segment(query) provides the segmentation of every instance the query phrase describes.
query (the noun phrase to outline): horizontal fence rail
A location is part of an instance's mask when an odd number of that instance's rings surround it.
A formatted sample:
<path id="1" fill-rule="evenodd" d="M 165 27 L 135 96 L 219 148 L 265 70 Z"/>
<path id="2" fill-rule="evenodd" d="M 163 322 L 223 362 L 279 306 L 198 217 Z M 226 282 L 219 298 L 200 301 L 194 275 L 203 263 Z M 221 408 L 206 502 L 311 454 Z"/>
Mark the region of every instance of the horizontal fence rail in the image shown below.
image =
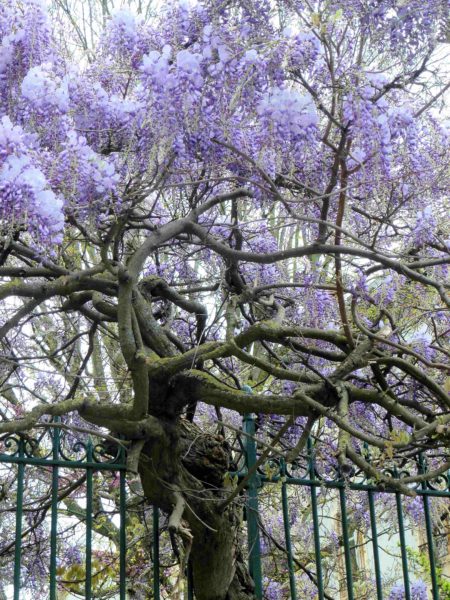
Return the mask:
<path id="1" fill-rule="evenodd" d="M 308 577 L 314 583 L 318 600 L 330 600 L 324 568 L 322 519 L 319 508 L 320 497 L 324 490 L 335 490 L 335 501 L 341 526 L 342 562 L 346 581 L 341 583 L 340 599 L 359 600 L 355 586 L 353 557 L 355 542 L 349 529 L 348 493 L 361 492 L 367 498 L 371 553 L 371 569 L 374 574 L 374 599 L 387 600 L 383 585 L 383 567 L 380 555 L 380 524 L 377 514 L 377 494 L 390 494 L 394 500 L 400 551 L 400 558 L 405 600 L 412 600 L 410 571 L 403 500 L 401 492 L 377 484 L 354 472 L 343 475 L 338 468 L 321 475 L 317 457 L 317 442 L 311 438 L 307 444 L 305 454 L 289 465 L 282 459 L 270 459 L 259 465 L 254 415 L 245 415 L 242 432 L 237 439 L 240 449 L 236 462 L 238 469 L 229 476 L 236 481 L 245 481 L 245 493 L 240 499 L 244 501 L 249 569 L 255 585 L 255 596 L 260 600 L 265 599 L 264 556 L 261 543 L 265 533 L 261 521 L 261 494 L 266 490 L 273 489 L 283 527 L 287 593 L 291 600 L 300 600 L 297 571 L 299 562 L 296 552 L 296 540 L 292 537 L 291 514 L 296 508 L 292 492 L 296 488 L 306 490 L 312 527 L 312 548 L 314 571 L 308 570 Z M 48 596 L 51 600 L 58 598 L 58 529 L 60 504 L 63 499 L 60 489 L 60 477 L 63 470 L 78 470 L 83 473 L 86 496 L 85 521 L 84 598 L 94 599 L 92 545 L 96 522 L 94 499 L 96 473 L 116 473 L 119 480 L 118 487 L 119 551 L 116 595 L 110 597 L 127 599 L 127 497 L 125 448 L 119 444 L 113 446 L 114 456 L 107 443 L 96 442 L 89 436 L 81 440 L 65 430 L 63 424 L 55 419 L 38 438 L 15 434 L 3 436 L 0 463 L 16 469 L 16 495 L 13 584 L 13 600 L 29 597 L 21 595 L 22 585 L 21 571 L 23 554 L 22 545 L 26 532 L 24 528 L 24 488 L 27 469 L 42 468 L 47 470 L 50 493 L 50 538 Z M 423 481 L 413 488 L 422 503 L 431 586 L 430 595 L 433 600 L 447 600 L 440 596 L 431 504 L 432 498 L 450 498 L 450 478 L 447 474 L 432 482 Z M 157 508 L 153 508 L 151 526 L 152 598 L 160 600 L 162 596 L 161 532 L 165 525 Z M 427 473 L 426 457 L 419 455 L 408 467 L 414 466 L 418 473 Z M 390 476 L 400 479 L 409 473 L 404 465 L 385 469 Z M 194 598 L 191 572 L 189 566 L 186 575 L 185 599 L 190 600 Z"/>

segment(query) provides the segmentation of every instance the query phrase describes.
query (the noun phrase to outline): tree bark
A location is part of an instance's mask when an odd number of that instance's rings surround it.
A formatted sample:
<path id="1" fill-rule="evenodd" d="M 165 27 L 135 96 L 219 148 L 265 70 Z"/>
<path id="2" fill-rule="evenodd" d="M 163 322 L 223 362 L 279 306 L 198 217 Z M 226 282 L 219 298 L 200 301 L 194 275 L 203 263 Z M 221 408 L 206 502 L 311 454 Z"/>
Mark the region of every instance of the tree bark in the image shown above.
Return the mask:
<path id="1" fill-rule="evenodd" d="M 190 560 L 192 567 L 194 589 L 196 600 L 255 600 L 254 585 L 248 571 L 240 537 L 241 533 L 242 510 L 238 504 L 232 503 L 221 512 L 217 508 L 224 498 L 223 477 L 230 468 L 231 458 L 230 449 L 222 437 L 202 432 L 196 425 L 180 418 L 176 423 L 164 423 L 165 439 L 157 443 L 148 443 L 144 446 L 139 463 L 139 470 L 144 491 L 147 500 L 168 514 L 172 512 L 176 502 L 176 495 L 181 493 L 186 503 L 183 515 L 183 526 L 188 528 L 193 536 Z"/>

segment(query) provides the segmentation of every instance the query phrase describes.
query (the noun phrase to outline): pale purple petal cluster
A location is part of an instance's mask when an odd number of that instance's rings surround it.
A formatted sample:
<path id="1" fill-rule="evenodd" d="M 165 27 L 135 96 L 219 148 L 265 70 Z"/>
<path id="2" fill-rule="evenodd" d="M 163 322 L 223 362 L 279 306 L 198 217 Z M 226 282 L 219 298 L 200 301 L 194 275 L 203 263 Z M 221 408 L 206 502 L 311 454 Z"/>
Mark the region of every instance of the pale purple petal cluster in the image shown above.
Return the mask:
<path id="1" fill-rule="evenodd" d="M 135 15 L 130 10 L 122 9 L 114 13 L 108 25 L 106 32 L 106 43 L 109 43 L 114 52 L 119 55 L 123 53 L 127 55 L 132 53 L 138 40 L 138 21 Z"/>
<path id="2" fill-rule="evenodd" d="M 64 195 L 72 201 L 71 210 L 79 210 L 83 213 L 87 213 L 108 211 L 111 200 L 111 196 L 116 190 L 119 180 L 119 176 L 111 160 L 94 152 L 87 142 L 85 138 L 74 131 L 70 131 L 60 156 L 60 164 L 58 185 L 63 191 Z"/>
<path id="3" fill-rule="evenodd" d="M 296 138 L 305 134 L 305 130 L 309 127 L 315 127 L 318 123 L 318 119 L 314 104 L 310 96 L 302 94 L 296 90 L 277 87 L 273 87 L 266 92 L 259 103 L 257 109 L 259 115 L 269 129 L 272 125 L 279 137 L 290 136 Z"/>
<path id="4" fill-rule="evenodd" d="M 52 75 L 52 65 L 48 63 L 31 68 L 22 81 L 21 86 L 21 90 L 22 96 L 27 102 L 32 109 L 44 112 L 50 110 L 56 110 L 63 114 L 69 110 L 69 96 L 68 83 L 67 79 L 60 79 Z"/>
<path id="5" fill-rule="evenodd" d="M 63 205 L 63 199 L 52 190 L 46 176 L 36 161 L 36 154 L 33 148 L 27 147 L 27 139 L 20 127 L 12 124 L 8 117 L 3 117 L 0 124 L 0 196 L 2 200 L 0 208 L 0 218 L 8 218 L 9 214 L 16 226 L 29 226 L 49 243 L 56 243 L 59 239 L 64 226 Z"/>
<path id="6" fill-rule="evenodd" d="M 411 582 L 410 593 L 411 600 L 428 600 L 428 587 L 425 581 L 419 580 Z M 404 600 L 405 596 L 405 589 L 403 583 L 397 583 L 392 589 L 389 596 L 388 600 Z"/>

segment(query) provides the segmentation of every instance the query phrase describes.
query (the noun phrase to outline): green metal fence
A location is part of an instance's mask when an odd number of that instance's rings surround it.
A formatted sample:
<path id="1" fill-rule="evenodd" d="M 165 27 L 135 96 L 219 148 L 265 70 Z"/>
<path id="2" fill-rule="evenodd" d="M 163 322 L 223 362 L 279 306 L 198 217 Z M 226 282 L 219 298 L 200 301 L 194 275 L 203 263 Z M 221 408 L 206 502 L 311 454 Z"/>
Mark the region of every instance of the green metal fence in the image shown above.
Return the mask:
<path id="1" fill-rule="evenodd" d="M 286 551 L 287 555 L 286 566 L 289 574 L 290 594 L 291 600 L 299 600 L 296 589 L 293 560 L 293 547 L 290 528 L 288 486 L 304 486 L 309 489 L 314 543 L 314 551 L 316 571 L 317 598 L 321 600 L 325 599 L 317 494 L 318 488 L 335 489 L 338 493 L 340 514 L 342 526 L 342 542 L 344 549 L 344 558 L 347 600 L 360 600 L 355 596 L 351 559 L 352 543 L 348 529 L 347 494 L 350 489 L 367 494 L 369 509 L 373 556 L 373 565 L 377 600 L 384 600 L 380 557 L 379 538 L 375 505 L 375 494 L 380 493 L 394 494 L 395 499 L 405 600 L 412 600 L 402 495 L 401 493 L 373 483 L 360 476 L 358 483 L 352 478 L 342 476 L 338 469 L 333 477 L 326 477 L 319 475 L 315 458 L 315 445 L 310 437 L 307 446 L 303 476 L 293 476 L 283 459 L 275 461 L 275 467 L 268 478 L 262 467 L 248 478 L 247 509 L 247 523 L 249 546 L 249 567 L 255 581 L 257 599 L 263 599 L 261 558 L 259 532 L 258 490 L 267 485 L 281 483 L 280 502 L 282 508 Z M 449 596 L 440 598 L 436 564 L 436 555 L 430 505 L 430 498 L 450 498 L 450 472 L 434 481 L 423 482 L 413 487 L 416 494 L 421 497 L 430 571 L 431 587 L 429 591 L 433 600 L 448 600 Z M 256 459 L 255 419 L 250 414 L 244 418 L 243 429 L 245 436 L 244 444 L 246 459 L 246 468 L 241 474 L 252 467 Z M 418 473 L 426 473 L 426 461 L 422 453 L 401 467 L 384 470 L 388 475 L 400 479 L 411 474 L 405 468 L 415 466 Z"/>
<path id="2" fill-rule="evenodd" d="M 57 554 L 59 506 L 64 494 L 60 494 L 59 481 L 62 470 L 79 471 L 83 473 L 83 483 L 86 487 L 85 528 L 85 572 L 84 597 L 89 600 L 93 597 L 92 542 L 94 523 L 93 499 L 94 495 L 94 475 L 99 472 L 117 472 L 119 479 L 119 504 L 120 524 L 119 528 L 120 550 L 118 572 L 120 600 L 126 600 L 126 477 L 126 464 L 124 448 L 118 446 L 116 456 L 112 457 L 106 453 L 103 445 L 99 443 L 95 444 L 90 437 L 83 441 L 62 435 L 66 430 L 63 424 L 56 420 L 38 437 L 32 438 L 26 435 L 9 435 L 3 437 L 2 442 L 5 452 L 0 453 L 0 464 L 17 465 L 14 554 L 13 596 L 14 600 L 26 598 L 21 592 L 21 575 L 23 559 L 22 545 L 24 536 L 24 483 L 27 469 L 39 467 L 46 471 L 51 470 L 50 527 L 50 553 L 48 569 L 49 574 L 48 597 L 52 600 L 58 599 L 57 580 Z"/>
<path id="3" fill-rule="evenodd" d="M 398 529 L 405 600 L 412 600 L 402 494 L 382 488 L 369 481 L 341 476 L 337 471 L 334 477 L 320 475 L 315 461 L 316 444 L 310 439 L 303 460 L 303 472 L 299 477 L 291 465 L 287 465 L 283 460 L 271 461 L 269 476 L 263 465 L 255 469 L 258 457 L 254 418 L 249 414 L 244 418 L 242 435 L 237 438 L 241 449 L 241 459 L 237 476 L 246 480 L 245 517 L 247 528 L 249 570 L 255 582 L 255 594 L 258 599 L 264 599 L 263 558 L 261 547 L 261 529 L 259 504 L 262 492 L 269 486 L 279 484 L 272 490 L 277 490 L 284 528 L 286 558 L 285 565 L 289 581 L 290 599 L 301 600 L 296 588 L 295 553 L 295 542 L 292 538 L 289 513 L 293 508 L 290 490 L 297 486 L 308 491 L 313 533 L 315 571 L 312 575 L 319 600 L 329 599 L 325 587 L 318 496 L 324 489 L 336 489 L 338 509 L 341 521 L 347 600 L 359 600 L 355 593 L 352 554 L 354 543 L 348 529 L 348 493 L 354 490 L 366 494 L 369 508 L 373 565 L 377 600 L 383 600 L 382 566 L 380 558 L 379 538 L 375 495 L 380 492 L 394 494 Z M 115 597 L 123 600 L 127 597 L 126 480 L 126 459 L 124 449 L 119 447 L 114 458 L 107 454 L 103 445 L 94 443 L 89 437 L 82 441 L 71 438 L 69 451 L 63 423 L 56 422 L 49 425 L 46 434 L 34 439 L 23 435 L 11 435 L 2 439 L 4 452 L 0 454 L 0 464 L 16 465 L 16 496 L 13 589 L 13 600 L 22 600 L 21 584 L 22 547 L 24 535 L 24 480 L 27 469 L 40 467 L 51 473 L 51 489 L 50 508 L 49 599 L 54 600 L 58 597 L 57 555 L 59 504 L 62 500 L 59 483 L 61 470 L 79 470 L 85 477 L 86 498 L 85 519 L 85 575 L 84 592 L 86 600 L 93 598 L 92 536 L 95 529 L 93 501 L 95 486 L 95 474 L 99 471 L 116 473 L 119 480 L 118 489 L 119 536 L 118 593 Z M 424 525 L 430 569 L 431 587 L 430 592 L 433 600 L 446 600 L 439 595 L 438 575 L 430 502 L 433 497 L 450 498 L 449 477 L 445 476 L 437 482 L 421 483 L 416 489 L 423 505 Z M 161 596 L 160 532 L 161 528 L 159 509 L 153 509 L 151 552 L 153 563 L 153 599 L 159 600 Z M 191 575 L 188 571 L 186 598 L 194 599 Z M 426 468 L 425 460 L 421 455 L 417 461 L 417 470 L 422 473 Z M 42 451 L 42 437 L 50 435 L 50 441 Z M 401 477 L 403 472 L 392 471 L 392 476 Z"/>

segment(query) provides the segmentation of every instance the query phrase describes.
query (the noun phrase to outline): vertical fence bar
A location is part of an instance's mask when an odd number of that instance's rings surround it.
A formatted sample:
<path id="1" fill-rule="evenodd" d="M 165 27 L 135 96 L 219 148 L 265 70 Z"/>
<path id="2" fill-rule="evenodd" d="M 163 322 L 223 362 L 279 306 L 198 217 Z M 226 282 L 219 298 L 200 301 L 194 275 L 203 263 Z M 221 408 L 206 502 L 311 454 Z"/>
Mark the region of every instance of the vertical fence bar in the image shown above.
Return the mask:
<path id="1" fill-rule="evenodd" d="M 249 570 L 255 585 L 255 595 L 258 600 L 262 600 L 263 596 L 262 585 L 262 574 L 260 548 L 260 542 L 258 518 L 259 513 L 258 500 L 258 490 L 259 478 L 256 472 L 249 477 L 247 488 L 248 497 L 246 505 L 247 525 L 249 553 Z M 255 424 L 253 414 L 248 414 L 244 416 L 244 421 L 243 425 L 244 431 L 252 437 L 246 437 L 244 442 L 246 466 L 249 471 L 257 461 L 256 444 L 254 440 L 255 430 Z"/>
<path id="2" fill-rule="evenodd" d="M 56 573 L 57 566 L 56 562 L 57 558 L 57 531 L 58 509 L 58 490 L 59 470 L 58 466 L 53 465 L 52 470 L 51 506 L 51 519 L 50 542 L 50 600 L 56 600 L 57 596 Z M 57 462 L 59 458 L 59 451 L 60 433 L 59 428 L 53 428 L 52 441 L 52 459 Z M 60 421 L 59 417 L 54 419 L 56 423 Z"/>
<path id="3" fill-rule="evenodd" d="M 342 529 L 344 548 L 345 565 L 348 600 L 354 600 L 353 589 L 353 580 L 351 560 L 351 553 L 348 529 L 348 518 L 346 504 L 346 495 L 344 487 L 339 487 L 340 508 L 342 523 Z"/>
<path id="4" fill-rule="evenodd" d="M 401 494 L 398 492 L 395 493 L 396 498 L 397 514 L 399 529 L 400 544 L 402 563 L 403 578 L 404 582 L 405 594 L 405 600 L 411 600 L 410 587 L 408 567 L 408 561 L 407 557 L 406 544 L 403 513 L 402 506 Z"/>
<path id="5" fill-rule="evenodd" d="M 370 490 L 368 493 L 369 510 L 370 514 L 370 519 L 372 538 L 372 545 L 373 549 L 374 563 L 376 586 L 377 600 L 383 600 L 382 582 L 379 552 L 378 543 L 378 535 L 377 528 L 375 507 L 374 498 L 374 493 Z"/>
<path id="6" fill-rule="evenodd" d="M 187 600 L 194 600 L 194 594 L 193 577 L 192 566 L 191 561 L 188 561 L 187 570 Z"/>
<path id="7" fill-rule="evenodd" d="M 154 506 L 153 509 L 153 529 L 152 533 L 153 555 L 153 594 L 155 600 L 160 600 L 160 559 L 159 536 L 159 509 Z"/>
<path id="8" fill-rule="evenodd" d="M 429 503 L 429 498 L 427 495 L 423 495 L 424 514 L 426 530 L 428 553 L 429 557 L 430 571 L 432 586 L 432 596 L 433 600 L 439 600 L 439 594 L 434 547 L 431 517 Z M 425 482 L 421 484 L 426 490 L 426 484 Z"/>
<path id="9" fill-rule="evenodd" d="M 423 503 L 428 552 L 430 568 L 430 575 L 432 586 L 432 600 L 439 600 L 439 593 L 437 577 L 435 554 L 434 546 L 432 522 L 428 495 L 426 494 L 427 490 L 427 484 L 424 480 L 421 485 L 424 494 L 422 497 Z M 419 465 L 421 473 L 426 473 L 426 468 L 425 461 L 422 452 L 419 456 Z"/>
<path id="10" fill-rule="evenodd" d="M 287 485 L 285 480 L 282 481 L 282 501 L 283 519 L 285 536 L 285 540 L 288 559 L 289 579 L 291 600 L 297 600 L 296 587 L 293 559 L 291 535 L 290 532 L 290 524 L 288 504 Z M 286 476 L 286 466 L 283 460 L 282 465 L 282 473 L 284 480 Z"/>
<path id="11" fill-rule="evenodd" d="M 23 495 L 25 465 L 24 462 L 19 462 L 18 466 L 17 485 L 17 495 L 16 493 L 17 506 L 15 524 L 15 541 L 14 574 L 14 600 L 19 600 L 21 577 L 21 558 L 22 536 Z M 24 449 L 25 443 L 23 438 L 19 436 L 18 448 L 19 446 L 19 459 L 24 460 Z"/>
<path id="12" fill-rule="evenodd" d="M 86 470 L 86 534 L 86 546 L 85 569 L 86 573 L 85 588 L 85 600 L 91 600 L 92 594 L 92 540 L 93 514 L 93 469 L 89 466 Z M 93 449 L 91 440 L 89 439 L 87 446 L 87 461 L 92 463 L 93 457 Z"/>
<path id="13" fill-rule="evenodd" d="M 119 574 L 120 582 L 119 580 L 120 600 L 126 600 L 126 472 L 122 468 L 119 475 L 119 491 L 120 495 L 119 506 L 120 518 L 119 541 L 119 550 L 120 554 L 119 563 Z M 125 461 L 123 450 L 122 452 L 123 462 Z"/>
<path id="14" fill-rule="evenodd" d="M 321 557 L 319 520 L 316 489 L 315 485 L 312 485 L 310 490 L 311 496 L 311 504 L 313 523 L 314 544 L 318 593 L 319 600 L 324 600 L 324 592 L 323 577 Z M 312 482 L 316 479 L 315 470 L 313 445 L 310 438 L 308 438 L 308 445 L 307 443 L 309 458 L 309 475 Z"/>

